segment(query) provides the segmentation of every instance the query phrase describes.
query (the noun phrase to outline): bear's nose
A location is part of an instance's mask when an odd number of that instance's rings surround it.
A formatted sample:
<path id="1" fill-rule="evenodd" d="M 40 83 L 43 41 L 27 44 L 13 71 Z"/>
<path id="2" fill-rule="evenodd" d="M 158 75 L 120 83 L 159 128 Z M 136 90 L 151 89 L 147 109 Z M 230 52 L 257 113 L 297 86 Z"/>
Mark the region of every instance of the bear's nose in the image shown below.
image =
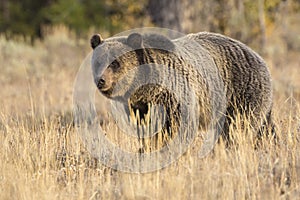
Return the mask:
<path id="1" fill-rule="evenodd" d="M 99 78 L 97 82 L 97 87 L 100 89 L 102 89 L 105 84 L 105 80 L 103 78 Z"/>

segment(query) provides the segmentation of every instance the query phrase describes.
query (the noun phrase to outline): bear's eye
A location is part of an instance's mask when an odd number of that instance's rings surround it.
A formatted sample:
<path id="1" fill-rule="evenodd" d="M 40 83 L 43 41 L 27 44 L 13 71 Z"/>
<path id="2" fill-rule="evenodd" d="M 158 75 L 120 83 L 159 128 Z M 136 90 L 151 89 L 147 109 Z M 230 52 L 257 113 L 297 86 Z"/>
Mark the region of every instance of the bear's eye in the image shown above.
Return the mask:
<path id="1" fill-rule="evenodd" d="M 114 60 L 110 65 L 110 66 L 113 70 L 117 70 L 120 66 L 120 63 L 116 60 Z"/>

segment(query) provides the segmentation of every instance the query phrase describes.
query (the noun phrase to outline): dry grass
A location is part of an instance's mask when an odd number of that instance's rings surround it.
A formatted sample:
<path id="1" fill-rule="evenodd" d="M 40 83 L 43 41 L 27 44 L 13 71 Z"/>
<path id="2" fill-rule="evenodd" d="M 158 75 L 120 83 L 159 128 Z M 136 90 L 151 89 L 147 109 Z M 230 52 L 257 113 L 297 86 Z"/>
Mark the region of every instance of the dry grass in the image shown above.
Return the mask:
<path id="1" fill-rule="evenodd" d="M 80 62 L 89 51 L 88 39 L 75 41 L 67 30 L 59 29 L 58 31 L 46 37 L 45 41 L 36 43 L 33 47 L 28 45 L 21 41 L 7 41 L 0 36 L 0 47 L 1 51 L 0 60 L 1 66 L 0 81 L 1 85 L 0 108 L 0 139 L 2 143 L 0 150 L 0 199 L 157 199 L 295 199 L 300 197 L 300 105 L 300 68 L 299 55 L 288 52 L 284 55 L 287 59 L 279 62 L 271 55 L 266 59 L 270 67 L 274 80 L 274 119 L 278 129 L 277 133 L 279 140 L 277 146 L 267 138 L 263 138 L 261 148 L 255 149 L 250 137 L 240 129 L 238 122 L 232 131 L 237 137 L 238 144 L 227 150 L 221 142 L 216 146 L 214 152 L 202 159 L 197 158 L 197 145 L 193 146 L 190 150 L 175 163 L 166 168 L 155 172 L 144 174 L 134 174 L 118 172 L 102 165 L 94 159 L 85 151 L 79 138 L 75 132 L 72 122 L 72 95 L 73 85 Z M 118 139 L 116 132 L 111 129 L 107 134 Z"/>

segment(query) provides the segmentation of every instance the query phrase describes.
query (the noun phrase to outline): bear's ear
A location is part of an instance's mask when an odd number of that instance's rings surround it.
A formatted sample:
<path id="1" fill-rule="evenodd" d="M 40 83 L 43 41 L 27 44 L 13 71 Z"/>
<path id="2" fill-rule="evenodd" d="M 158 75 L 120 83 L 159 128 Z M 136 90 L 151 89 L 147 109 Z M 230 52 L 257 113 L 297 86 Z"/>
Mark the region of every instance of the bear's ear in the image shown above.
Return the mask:
<path id="1" fill-rule="evenodd" d="M 96 34 L 92 36 L 90 40 L 91 46 L 94 50 L 97 46 L 98 46 L 103 43 L 104 40 L 103 39 L 100 34 Z"/>
<path id="2" fill-rule="evenodd" d="M 144 36 L 144 47 L 147 48 L 162 49 L 160 50 L 173 51 L 175 49 L 175 45 L 170 39 L 165 36 L 157 34 L 153 33 L 155 34 L 148 34 Z"/>
<path id="3" fill-rule="evenodd" d="M 133 33 L 129 35 L 127 39 L 127 44 L 134 49 L 138 49 L 142 48 L 143 44 L 143 39 L 141 34 L 137 33 Z"/>

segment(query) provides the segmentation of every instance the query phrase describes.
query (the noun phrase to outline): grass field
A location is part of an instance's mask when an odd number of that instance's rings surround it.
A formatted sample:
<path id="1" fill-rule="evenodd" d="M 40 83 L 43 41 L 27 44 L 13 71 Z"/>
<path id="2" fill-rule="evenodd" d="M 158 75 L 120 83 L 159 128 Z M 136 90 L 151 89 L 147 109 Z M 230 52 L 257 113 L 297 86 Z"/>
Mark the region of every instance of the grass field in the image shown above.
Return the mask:
<path id="1" fill-rule="evenodd" d="M 175 163 L 166 168 L 155 172 L 143 174 L 124 173 L 110 169 L 91 157 L 84 147 L 73 126 L 72 115 L 72 103 L 73 85 L 81 62 L 90 51 L 88 38 L 75 40 L 69 31 L 59 27 L 55 32 L 47 36 L 43 42 L 38 41 L 32 46 L 20 40 L 8 40 L 0 36 L 0 81 L 1 85 L 0 100 L 0 199 L 300 199 L 300 60 L 298 51 L 269 52 L 264 56 L 272 74 L 274 86 L 274 118 L 277 128 L 278 143 L 275 145 L 273 141 L 266 138 L 262 139 L 262 145 L 256 150 L 249 134 L 239 128 L 239 122 L 231 130 L 238 144 L 227 150 L 222 143 L 216 145 L 214 152 L 202 159 L 197 158 L 197 145 L 194 146 Z M 111 128 L 107 135 L 119 138 Z M 277 49 L 276 43 L 269 47 Z"/>

